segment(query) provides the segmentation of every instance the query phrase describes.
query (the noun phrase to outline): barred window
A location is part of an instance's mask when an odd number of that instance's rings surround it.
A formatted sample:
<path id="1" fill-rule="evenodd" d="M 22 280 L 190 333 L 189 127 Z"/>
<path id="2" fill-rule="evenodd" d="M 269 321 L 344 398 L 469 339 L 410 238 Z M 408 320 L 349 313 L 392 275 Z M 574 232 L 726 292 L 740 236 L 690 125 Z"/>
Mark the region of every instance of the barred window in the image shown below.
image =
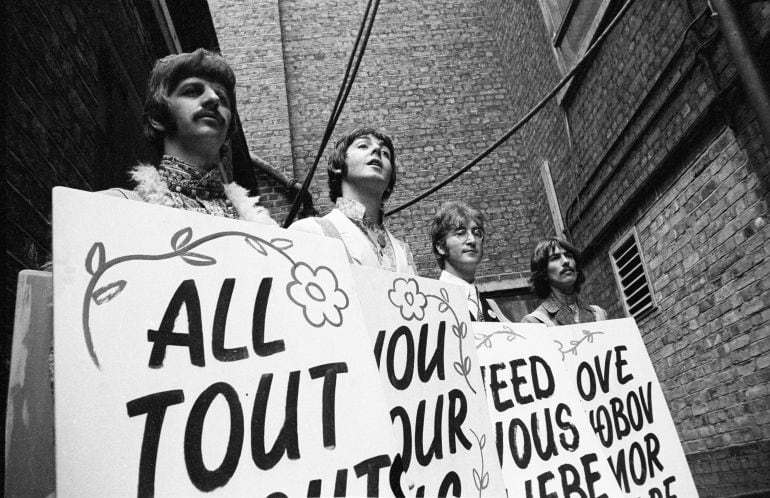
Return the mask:
<path id="1" fill-rule="evenodd" d="M 634 227 L 617 242 L 612 247 L 609 253 L 617 283 L 620 290 L 627 315 L 638 320 L 657 308 L 657 302 L 651 285 L 649 275 L 638 240 L 638 235 Z"/>

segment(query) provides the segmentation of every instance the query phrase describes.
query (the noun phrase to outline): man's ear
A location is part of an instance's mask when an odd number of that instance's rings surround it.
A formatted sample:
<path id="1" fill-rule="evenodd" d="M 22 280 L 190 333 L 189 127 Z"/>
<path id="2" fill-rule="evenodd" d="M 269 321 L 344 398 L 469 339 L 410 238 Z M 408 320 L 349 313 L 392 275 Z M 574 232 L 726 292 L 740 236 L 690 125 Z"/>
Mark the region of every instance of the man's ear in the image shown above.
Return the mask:
<path id="1" fill-rule="evenodd" d="M 156 130 L 161 132 L 165 132 L 166 128 L 161 122 L 157 120 L 152 117 L 148 117 L 148 119 L 152 127 Z"/>
<path id="2" fill-rule="evenodd" d="M 446 256 L 446 250 L 442 243 L 437 243 L 435 246 L 438 253 L 442 256 Z"/>

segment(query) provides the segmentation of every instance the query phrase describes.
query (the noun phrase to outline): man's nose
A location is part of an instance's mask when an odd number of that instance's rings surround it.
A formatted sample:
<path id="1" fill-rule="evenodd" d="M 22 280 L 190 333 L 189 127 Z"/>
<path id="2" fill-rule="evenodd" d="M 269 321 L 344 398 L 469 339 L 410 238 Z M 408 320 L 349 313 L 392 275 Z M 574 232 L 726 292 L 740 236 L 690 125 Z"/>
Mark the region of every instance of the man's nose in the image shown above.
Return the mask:
<path id="1" fill-rule="evenodd" d="M 219 106 L 220 102 L 220 98 L 216 91 L 212 88 L 207 86 L 204 91 L 203 96 L 203 104 L 207 106 L 215 108 Z"/>

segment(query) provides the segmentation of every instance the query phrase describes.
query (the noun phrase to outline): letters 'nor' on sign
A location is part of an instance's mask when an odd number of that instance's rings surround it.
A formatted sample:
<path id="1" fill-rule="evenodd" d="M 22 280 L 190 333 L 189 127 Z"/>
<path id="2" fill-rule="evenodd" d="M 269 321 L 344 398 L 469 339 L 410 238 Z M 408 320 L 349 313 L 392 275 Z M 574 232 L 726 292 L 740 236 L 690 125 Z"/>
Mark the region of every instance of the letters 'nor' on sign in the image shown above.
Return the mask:
<path id="1" fill-rule="evenodd" d="M 388 474 L 395 447 L 391 425 L 361 314 L 351 298 L 352 278 L 340 243 L 234 220 L 217 218 L 57 187 L 54 192 L 54 323 L 57 493 L 58 497 L 135 495 L 186 496 L 203 493 L 234 496 L 282 494 L 288 496 L 389 494 Z"/>

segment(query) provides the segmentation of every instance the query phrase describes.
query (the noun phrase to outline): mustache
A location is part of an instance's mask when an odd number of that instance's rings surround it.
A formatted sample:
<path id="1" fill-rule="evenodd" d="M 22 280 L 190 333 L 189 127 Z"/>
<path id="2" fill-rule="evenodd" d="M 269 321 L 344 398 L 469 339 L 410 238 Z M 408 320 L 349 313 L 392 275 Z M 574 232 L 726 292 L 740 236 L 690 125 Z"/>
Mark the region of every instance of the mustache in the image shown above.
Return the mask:
<path id="1" fill-rule="evenodd" d="M 219 113 L 213 110 L 207 109 L 201 109 L 193 114 L 193 118 L 195 120 L 207 117 L 214 118 L 220 125 L 224 125 L 224 117 Z"/>

